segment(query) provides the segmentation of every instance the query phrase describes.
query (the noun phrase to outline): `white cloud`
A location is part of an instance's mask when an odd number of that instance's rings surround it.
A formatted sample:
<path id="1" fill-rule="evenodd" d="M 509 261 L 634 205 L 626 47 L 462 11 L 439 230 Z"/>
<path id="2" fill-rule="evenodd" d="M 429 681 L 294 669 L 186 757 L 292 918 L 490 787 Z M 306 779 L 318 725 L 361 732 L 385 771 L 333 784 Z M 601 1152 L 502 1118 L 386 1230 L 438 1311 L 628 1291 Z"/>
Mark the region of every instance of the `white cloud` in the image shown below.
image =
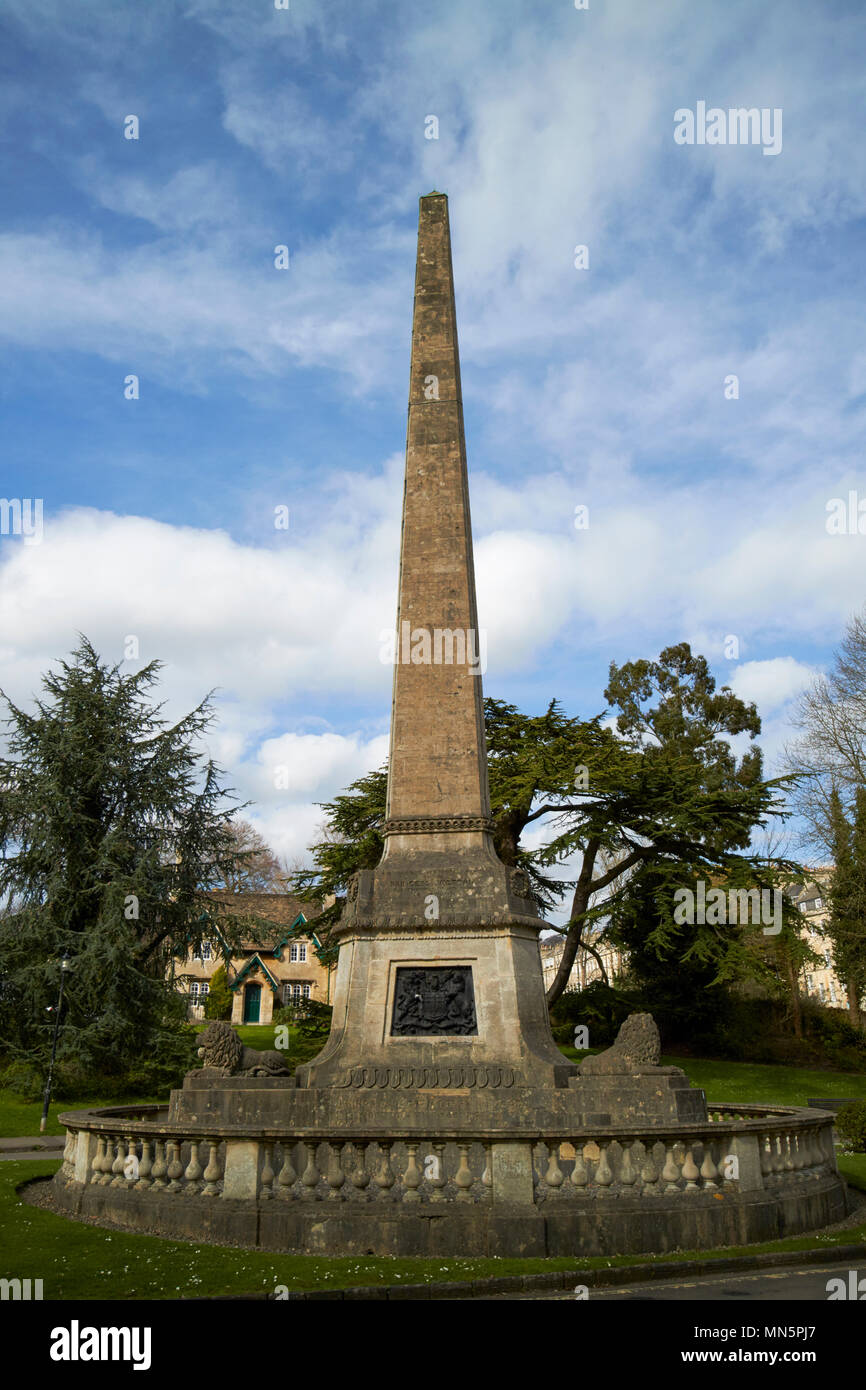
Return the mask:
<path id="1" fill-rule="evenodd" d="M 768 660 L 745 662 L 736 667 L 731 676 L 725 683 L 744 701 L 755 703 L 761 715 L 774 713 L 808 686 L 816 673 L 814 669 L 792 657 L 780 657 Z"/>

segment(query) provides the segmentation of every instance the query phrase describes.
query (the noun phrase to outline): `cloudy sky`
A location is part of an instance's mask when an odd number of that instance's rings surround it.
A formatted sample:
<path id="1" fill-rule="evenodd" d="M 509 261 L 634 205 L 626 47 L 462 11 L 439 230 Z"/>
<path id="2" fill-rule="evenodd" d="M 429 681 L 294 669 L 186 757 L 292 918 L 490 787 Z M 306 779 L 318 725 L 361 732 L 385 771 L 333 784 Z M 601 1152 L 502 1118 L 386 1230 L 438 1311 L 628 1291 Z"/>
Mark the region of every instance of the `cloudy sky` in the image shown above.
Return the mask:
<path id="1" fill-rule="evenodd" d="M 0 237 L 0 385 L 4 497 L 43 500 L 43 536 L 0 535 L 0 681 L 12 699 L 29 704 L 43 671 L 86 633 L 107 660 L 121 660 L 132 635 L 142 662 L 160 657 L 169 711 L 178 714 L 218 687 L 212 749 L 276 850 L 302 856 L 327 800 L 386 757 L 391 669 L 380 661 L 380 634 L 394 622 L 418 195 L 439 188 L 450 200 L 481 627 L 489 634 L 485 691 L 535 713 L 555 695 L 571 714 L 600 712 L 608 667 L 686 639 L 711 660 L 717 678 L 760 706 L 768 768 L 774 771 L 796 692 L 829 661 L 849 616 L 866 602 L 866 537 L 827 534 L 828 500 L 866 494 L 864 288 L 866 17 L 861 0 L 654 0 L 441 1 L 435 7 L 357 0 L 110 0 L 2 0 L 3 222 Z M 709 108 L 780 111 L 781 146 L 677 143 L 675 111 Z M 589 508 L 589 528 L 575 529 L 575 507 Z M 288 269 L 275 267 L 275 247 L 289 247 Z"/>

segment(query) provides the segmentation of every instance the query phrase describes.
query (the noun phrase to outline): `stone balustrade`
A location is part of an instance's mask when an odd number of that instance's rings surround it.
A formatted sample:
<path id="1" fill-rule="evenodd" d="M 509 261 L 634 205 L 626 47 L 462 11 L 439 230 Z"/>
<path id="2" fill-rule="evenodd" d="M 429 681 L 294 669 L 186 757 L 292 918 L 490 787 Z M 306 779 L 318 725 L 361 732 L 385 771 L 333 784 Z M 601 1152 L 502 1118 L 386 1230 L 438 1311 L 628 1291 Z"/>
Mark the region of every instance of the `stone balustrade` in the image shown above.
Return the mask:
<path id="1" fill-rule="evenodd" d="M 703 1125 L 622 1129 L 589 1127 L 578 1133 L 457 1135 L 433 1140 L 411 1135 L 295 1133 L 289 1138 L 274 1131 L 236 1133 L 168 1123 L 165 1107 L 124 1107 L 66 1115 L 67 1135 L 60 1178 L 64 1185 L 100 1186 L 144 1193 L 259 1201 L 399 1204 L 409 1209 L 443 1203 L 475 1204 L 493 1202 L 539 1206 L 629 1196 L 646 1198 L 768 1191 L 793 1182 L 804 1183 L 836 1174 L 831 1116 L 813 1110 L 744 1106 L 714 1108 Z"/>

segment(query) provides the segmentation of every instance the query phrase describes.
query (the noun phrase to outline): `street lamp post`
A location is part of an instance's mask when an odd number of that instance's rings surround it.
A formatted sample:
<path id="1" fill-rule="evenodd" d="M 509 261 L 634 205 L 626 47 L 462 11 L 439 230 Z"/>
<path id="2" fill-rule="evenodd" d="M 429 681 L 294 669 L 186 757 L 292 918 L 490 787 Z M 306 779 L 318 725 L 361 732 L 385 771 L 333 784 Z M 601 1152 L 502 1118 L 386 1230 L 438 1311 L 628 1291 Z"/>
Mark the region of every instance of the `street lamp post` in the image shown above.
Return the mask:
<path id="1" fill-rule="evenodd" d="M 46 1127 L 50 1102 L 51 1090 L 57 1045 L 65 980 L 67 972 L 73 967 L 67 951 L 60 960 L 60 981 L 53 1036 L 52 1050 L 44 1096 L 43 1110 L 40 1122 L 40 1133 L 44 1132 Z"/>

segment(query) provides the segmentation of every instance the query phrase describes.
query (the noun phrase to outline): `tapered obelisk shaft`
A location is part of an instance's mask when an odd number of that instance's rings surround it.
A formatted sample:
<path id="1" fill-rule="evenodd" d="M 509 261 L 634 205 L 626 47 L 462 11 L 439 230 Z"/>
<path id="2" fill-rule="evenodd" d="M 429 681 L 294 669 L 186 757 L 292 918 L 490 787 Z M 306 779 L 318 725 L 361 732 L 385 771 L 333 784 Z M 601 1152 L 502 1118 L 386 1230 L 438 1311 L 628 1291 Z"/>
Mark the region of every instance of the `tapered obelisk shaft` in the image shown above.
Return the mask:
<path id="1" fill-rule="evenodd" d="M 489 802 L 478 631 L 447 198 L 435 193 L 421 198 L 413 328 L 390 766 L 384 852 L 376 868 L 359 869 L 350 879 L 337 931 L 340 943 L 332 1030 L 322 1054 L 297 1072 L 299 1088 L 337 1088 L 358 1098 L 365 1123 L 388 1108 L 385 1097 L 407 1092 L 405 1115 L 433 1114 L 439 1089 L 448 1108 L 461 1096 L 492 1096 L 478 1103 L 496 1128 L 525 1113 L 500 1101 L 508 1088 L 563 1086 L 575 1068 L 563 1059 L 551 1037 L 538 944 L 541 923 L 525 870 L 503 862 L 496 852 Z"/>
<path id="2" fill-rule="evenodd" d="M 420 199 L 404 494 L 395 673 L 393 695 L 387 816 L 389 833 L 402 835 L 410 818 L 419 832 L 425 820 L 460 822 L 476 834 L 490 815 L 480 667 L 485 648 L 478 631 L 462 402 L 447 196 L 434 193 Z"/>

